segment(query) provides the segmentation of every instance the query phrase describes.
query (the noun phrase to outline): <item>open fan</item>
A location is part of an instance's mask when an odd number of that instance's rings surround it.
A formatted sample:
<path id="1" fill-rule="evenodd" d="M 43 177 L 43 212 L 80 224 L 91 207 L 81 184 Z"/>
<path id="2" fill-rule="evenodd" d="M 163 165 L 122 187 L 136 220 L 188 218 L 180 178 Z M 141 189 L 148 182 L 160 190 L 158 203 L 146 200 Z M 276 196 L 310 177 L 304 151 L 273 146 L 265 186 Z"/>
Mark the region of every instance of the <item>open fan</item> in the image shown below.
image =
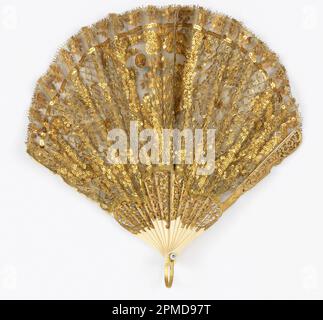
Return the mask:
<path id="1" fill-rule="evenodd" d="M 274 53 L 235 19 L 197 7 L 172 6 L 163 8 L 147 7 L 118 15 L 112 14 L 90 27 L 85 27 L 62 48 L 44 76 L 38 81 L 31 107 L 27 146 L 29 154 L 42 164 L 61 176 L 67 183 L 97 202 L 125 228 L 158 249 L 165 258 L 165 282 L 167 287 L 172 286 L 175 257 L 184 246 L 215 223 L 225 210 L 245 192 L 255 185 L 301 143 L 301 123 L 296 104 L 292 97 L 285 70 Z"/>

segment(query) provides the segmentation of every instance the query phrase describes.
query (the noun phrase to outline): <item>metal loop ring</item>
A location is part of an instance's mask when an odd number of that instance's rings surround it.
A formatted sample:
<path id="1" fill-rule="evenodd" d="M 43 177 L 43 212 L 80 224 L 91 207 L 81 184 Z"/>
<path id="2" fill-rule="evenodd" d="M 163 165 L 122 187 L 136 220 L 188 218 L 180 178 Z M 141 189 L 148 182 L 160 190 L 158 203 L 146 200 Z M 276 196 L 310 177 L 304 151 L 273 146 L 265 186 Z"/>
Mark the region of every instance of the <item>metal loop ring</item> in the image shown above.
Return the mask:
<path id="1" fill-rule="evenodd" d="M 171 254 L 167 256 L 165 260 L 164 273 L 165 284 L 167 288 L 171 288 L 172 284 L 173 284 L 174 272 L 174 267 L 175 261 L 171 257 L 170 258 Z"/>

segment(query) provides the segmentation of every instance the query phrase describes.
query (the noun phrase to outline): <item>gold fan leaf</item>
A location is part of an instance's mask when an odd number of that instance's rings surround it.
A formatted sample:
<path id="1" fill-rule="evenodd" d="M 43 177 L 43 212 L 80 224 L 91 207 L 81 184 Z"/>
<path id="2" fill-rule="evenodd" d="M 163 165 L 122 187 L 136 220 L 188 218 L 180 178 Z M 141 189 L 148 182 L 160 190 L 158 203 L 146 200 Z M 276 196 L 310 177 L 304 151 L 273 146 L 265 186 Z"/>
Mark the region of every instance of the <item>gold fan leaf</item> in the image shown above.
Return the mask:
<path id="1" fill-rule="evenodd" d="M 166 285 L 171 287 L 175 255 L 188 243 L 215 223 L 225 210 L 245 192 L 254 186 L 301 143 L 301 121 L 285 70 L 278 58 L 265 44 L 234 19 L 197 7 L 174 6 L 159 8 L 151 6 L 117 15 L 112 14 L 90 27 L 86 27 L 69 39 L 47 71 L 38 81 L 31 107 L 27 146 L 29 154 L 79 191 L 97 202 L 125 228 L 154 246 L 166 257 L 165 274 Z M 162 152 L 157 150 L 157 162 L 139 161 L 132 148 L 128 149 L 124 163 L 110 163 L 106 157 L 111 146 L 107 135 L 115 129 L 123 130 L 128 138 L 133 132 L 132 123 L 137 123 L 136 132 L 154 129 L 163 142 L 164 129 L 180 132 L 179 141 L 186 140 L 185 129 L 215 130 L 214 142 L 204 139 L 199 146 L 215 155 L 212 163 L 192 161 L 187 163 L 169 161 L 179 156 L 191 158 L 192 154 L 181 146 L 178 152 L 161 162 Z M 150 153 L 155 145 L 152 141 Z M 146 157 L 152 156 L 148 151 Z"/>

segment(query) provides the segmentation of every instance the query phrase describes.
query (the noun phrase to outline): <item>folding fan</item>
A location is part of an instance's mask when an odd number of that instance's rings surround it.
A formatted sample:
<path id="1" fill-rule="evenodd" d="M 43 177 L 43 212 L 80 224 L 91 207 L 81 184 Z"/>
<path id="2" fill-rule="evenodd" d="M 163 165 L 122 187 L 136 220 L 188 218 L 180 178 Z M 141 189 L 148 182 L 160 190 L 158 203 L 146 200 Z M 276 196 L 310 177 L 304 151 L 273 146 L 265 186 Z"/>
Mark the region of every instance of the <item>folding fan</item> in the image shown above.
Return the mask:
<path id="1" fill-rule="evenodd" d="M 159 8 L 150 6 L 121 14 L 112 14 L 90 27 L 83 28 L 62 47 L 47 72 L 38 80 L 31 107 L 27 146 L 29 154 L 42 164 L 62 177 L 68 184 L 95 201 L 116 219 L 122 227 L 151 244 L 165 257 L 165 282 L 167 287 L 172 286 L 175 258 L 187 244 L 214 224 L 224 212 L 245 192 L 254 186 L 301 143 L 301 122 L 295 101 L 291 94 L 286 73 L 277 56 L 261 41 L 236 20 L 198 7 L 174 6 Z"/>

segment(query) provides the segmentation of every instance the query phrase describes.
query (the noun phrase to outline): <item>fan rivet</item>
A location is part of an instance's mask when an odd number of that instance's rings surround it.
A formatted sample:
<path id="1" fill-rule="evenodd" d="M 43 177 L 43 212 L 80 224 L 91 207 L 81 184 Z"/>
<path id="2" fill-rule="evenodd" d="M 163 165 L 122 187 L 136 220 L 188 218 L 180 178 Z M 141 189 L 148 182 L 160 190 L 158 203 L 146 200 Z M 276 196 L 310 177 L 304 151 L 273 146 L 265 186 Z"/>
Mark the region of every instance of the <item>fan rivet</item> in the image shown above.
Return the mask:
<path id="1" fill-rule="evenodd" d="M 171 259 L 173 262 L 176 258 L 176 254 L 172 252 L 172 253 L 169 254 L 170 261 Z"/>

